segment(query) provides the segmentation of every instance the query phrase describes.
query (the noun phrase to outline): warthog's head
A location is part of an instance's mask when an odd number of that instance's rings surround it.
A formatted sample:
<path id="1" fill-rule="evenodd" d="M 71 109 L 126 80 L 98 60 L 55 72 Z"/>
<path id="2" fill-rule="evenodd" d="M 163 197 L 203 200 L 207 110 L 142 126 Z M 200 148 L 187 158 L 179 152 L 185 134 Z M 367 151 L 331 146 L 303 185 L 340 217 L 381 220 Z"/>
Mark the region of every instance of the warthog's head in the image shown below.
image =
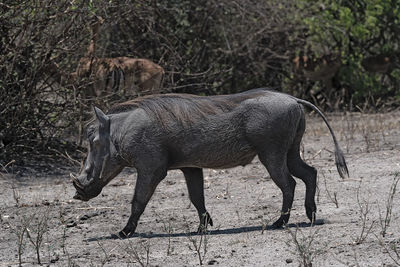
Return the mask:
<path id="1" fill-rule="evenodd" d="M 95 112 L 97 120 L 97 125 L 95 124 L 89 127 L 87 137 L 89 144 L 88 154 L 83 169 L 77 178 L 71 175 L 74 187 L 76 188 L 76 193 L 74 197 L 76 199 L 87 201 L 97 196 L 101 193 L 103 187 L 117 175 L 123 168 L 116 149 L 110 138 L 110 118 L 99 109 L 95 107 Z"/>

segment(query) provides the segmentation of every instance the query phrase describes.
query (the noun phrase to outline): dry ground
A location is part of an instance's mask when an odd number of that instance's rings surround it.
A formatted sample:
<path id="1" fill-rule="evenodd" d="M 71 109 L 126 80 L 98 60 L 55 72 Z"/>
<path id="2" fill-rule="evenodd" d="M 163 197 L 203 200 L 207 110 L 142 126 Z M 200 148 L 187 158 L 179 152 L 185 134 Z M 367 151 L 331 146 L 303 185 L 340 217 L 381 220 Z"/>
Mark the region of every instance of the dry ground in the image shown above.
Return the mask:
<path id="1" fill-rule="evenodd" d="M 400 264 L 400 242 L 400 181 L 397 190 L 393 190 L 394 183 L 400 176 L 400 112 L 373 115 L 354 114 L 340 115 L 330 115 L 329 119 L 337 134 L 348 163 L 351 178 L 344 180 L 340 179 L 335 167 L 332 151 L 333 145 L 327 129 L 320 118 L 308 115 L 308 125 L 304 140 L 304 158 L 319 171 L 317 201 L 317 224 L 312 227 L 308 224 L 303 205 L 304 199 L 304 184 L 298 180 L 290 225 L 284 230 L 270 230 L 269 225 L 278 217 L 282 200 L 280 191 L 256 158 L 251 165 L 227 170 L 205 170 L 206 204 L 215 224 L 206 235 L 194 235 L 190 233 L 198 227 L 198 219 L 194 207 L 190 205 L 183 177 L 179 171 L 171 171 L 166 179 L 161 183 L 141 219 L 137 231 L 139 236 L 123 240 L 111 238 L 111 234 L 121 230 L 128 218 L 136 176 L 133 170 L 126 170 L 104 189 L 101 195 L 86 203 L 72 200 L 74 189 L 68 178 L 69 171 L 77 172 L 79 166 L 71 170 L 60 168 L 53 169 L 53 173 L 21 172 L 16 171 L 0 174 L 0 213 L 1 217 L 0 242 L 0 266 L 18 265 L 20 260 L 25 267 L 37 263 L 37 255 L 35 247 L 39 247 L 39 255 L 44 264 L 54 266 L 155 266 L 195 266 L 202 262 L 206 265 L 233 266 L 295 266 L 311 260 L 314 266 L 390 266 Z"/>

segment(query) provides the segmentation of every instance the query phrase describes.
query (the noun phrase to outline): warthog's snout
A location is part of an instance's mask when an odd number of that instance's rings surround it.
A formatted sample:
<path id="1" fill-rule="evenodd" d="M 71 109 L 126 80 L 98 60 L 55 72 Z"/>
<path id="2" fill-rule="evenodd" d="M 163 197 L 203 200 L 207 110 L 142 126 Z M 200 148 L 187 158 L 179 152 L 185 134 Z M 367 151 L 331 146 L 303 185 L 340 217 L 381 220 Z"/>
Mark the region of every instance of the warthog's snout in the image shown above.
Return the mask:
<path id="1" fill-rule="evenodd" d="M 76 192 L 74 196 L 72 197 L 75 199 L 81 200 L 84 201 L 88 201 L 89 199 L 85 197 L 86 193 L 85 195 L 84 189 L 80 187 L 80 185 L 76 182 L 74 180 L 73 184 L 76 189 Z"/>
<path id="2" fill-rule="evenodd" d="M 86 186 L 81 183 L 80 180 L 71 174 L 70 175 L 71 179 L 74 186 L 76 190 L 76 192 L 73 198 L 76 199 L 84 201 L 87 201 L 101 193 L 101 189 L 99 190 L 90 190 L 90 186 Z"/>

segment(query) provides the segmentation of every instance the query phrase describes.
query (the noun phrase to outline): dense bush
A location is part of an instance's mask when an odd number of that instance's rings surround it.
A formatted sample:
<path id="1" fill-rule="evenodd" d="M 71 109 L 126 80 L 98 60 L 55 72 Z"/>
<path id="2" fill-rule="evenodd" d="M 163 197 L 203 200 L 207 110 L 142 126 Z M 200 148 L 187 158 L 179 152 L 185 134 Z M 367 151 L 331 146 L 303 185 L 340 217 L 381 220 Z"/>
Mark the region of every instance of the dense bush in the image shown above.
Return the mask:
<path id="1" fill-rule="evenodd" d="M 90 85 L 83 81 L 76 81 L 70 78 L 80 58 L 85 55 L 90 38 L 88 26 L 96 16 L 101 16 L 106 21 L 101 28 L 96 53 L 98 57 L 130 56 L 147 58 L 163 66 L 166 71 L 164 83 L 164 92 L 182 92 L 208 95 L 213 94 L 232 93 L 265 86 L 288 92 L 307 99 L 328 110 L 361 107 L 380 107 L 398 105 L 400 93 L 399 85 L 400 75 L 399 67 L 400 5 L 396 0 L 363 0 L 341 1 L 324 0 L 242 1 L 217 0 L 125 1 L 43 1 L 5 1 L 0 4 L 0 151 L 0 163 L 4 164 L 13 159 L 26 159 L 35 155 L 43 159 L 45 155 L 64 154 L 76 142 L 82 92 Z M 330 62 L 340 62 L 333 73 L 322 77 L 314 75 Z"/>
<path id="2" fill-rule="evenodd" d="M 366 104 L 378 107 L 399 102 L 400 90 L 400 2 L 395 0 L 360 0 L 343 1 L 321 0 L 315 5 L 315 1 L 305 0 L 300 3 L 309 7 L 310 16 L 305 17 L 303 21 L 307 27 L 308 31 L 305 49 L 318 56 L 327 52 L 340 54 L 342 59 L 342 65 L 335 78 L 337 83 L 334 90 L 344 88 L 346 93 L 351 99 L 347 99 L 347 105 L 355 105 Z"/>

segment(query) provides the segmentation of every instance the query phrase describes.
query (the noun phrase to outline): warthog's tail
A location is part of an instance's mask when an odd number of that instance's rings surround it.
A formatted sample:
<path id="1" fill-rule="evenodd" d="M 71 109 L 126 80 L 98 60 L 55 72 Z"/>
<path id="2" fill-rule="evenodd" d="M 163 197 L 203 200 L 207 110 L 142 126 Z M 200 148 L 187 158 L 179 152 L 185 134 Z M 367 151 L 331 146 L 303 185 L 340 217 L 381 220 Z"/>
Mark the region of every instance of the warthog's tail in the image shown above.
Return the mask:
<path id="1" fill-rule="evenodd" d="M 309 102 L 301 99 L 295 98 L 297 102 L 303 105 L 311 108 L 319 114 L 322 118 L 326 124 L 332 136 L 335 147 L 335 161 L 339 175 L 343 178 L 348 177 L 349 175 L 348 170 L 344 156 L 342 151 L 340 148 L 335 135 L 332 128 L 331 127 L 322 111 L 317 108 L 316 106 Z"/>

